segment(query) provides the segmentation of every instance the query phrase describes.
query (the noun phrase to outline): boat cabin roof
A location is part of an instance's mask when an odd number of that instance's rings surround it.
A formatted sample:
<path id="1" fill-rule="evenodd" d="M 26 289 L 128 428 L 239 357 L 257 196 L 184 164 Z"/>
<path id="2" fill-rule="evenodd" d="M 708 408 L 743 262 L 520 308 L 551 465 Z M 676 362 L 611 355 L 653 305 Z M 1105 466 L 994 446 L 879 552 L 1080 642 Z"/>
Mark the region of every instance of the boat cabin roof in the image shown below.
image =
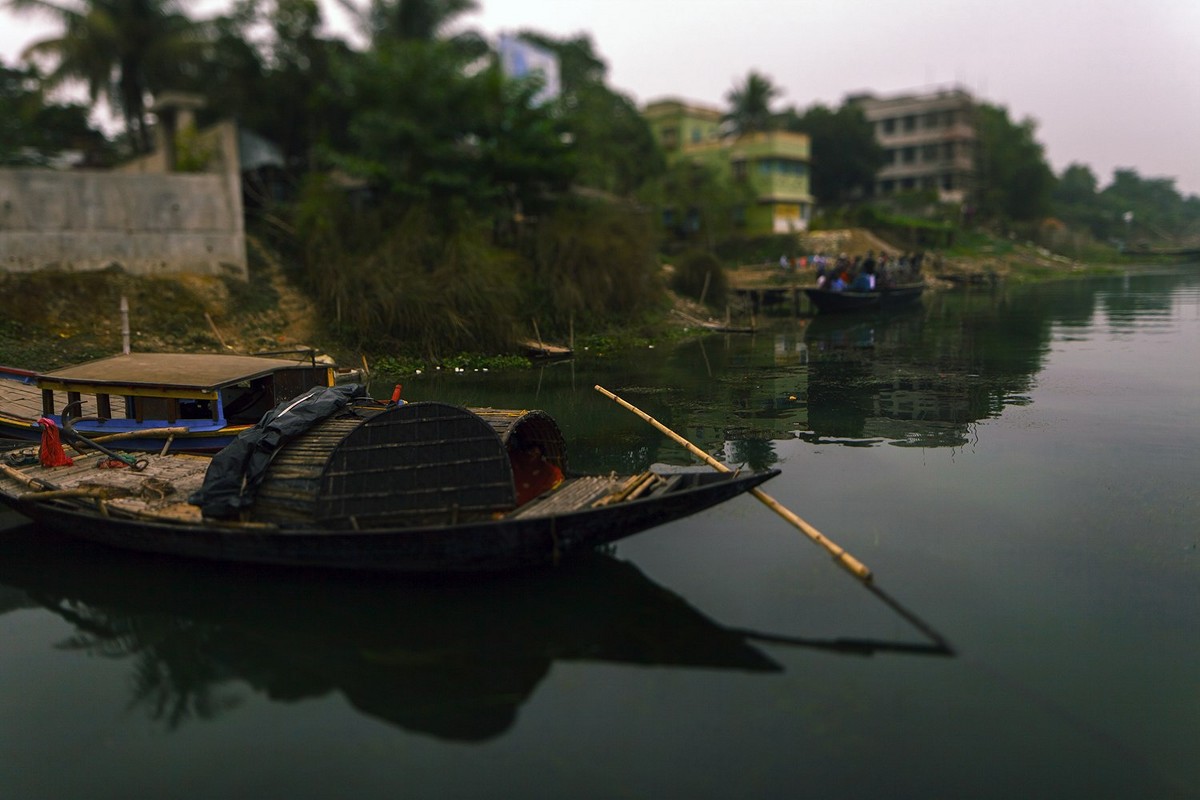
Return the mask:
<path id="1" fill-rule="evenodd" d="M 132 353 L 104 358 L 37 375 L 37 382 L 40 388 L 78 391 L 116 389 L 157 389 L 168 388 L 211 393 L 228 386 L 256 379 L 279 371 L 313 367 L 308 361 L 303 361 L 240 355 L 205 354 Z"/>

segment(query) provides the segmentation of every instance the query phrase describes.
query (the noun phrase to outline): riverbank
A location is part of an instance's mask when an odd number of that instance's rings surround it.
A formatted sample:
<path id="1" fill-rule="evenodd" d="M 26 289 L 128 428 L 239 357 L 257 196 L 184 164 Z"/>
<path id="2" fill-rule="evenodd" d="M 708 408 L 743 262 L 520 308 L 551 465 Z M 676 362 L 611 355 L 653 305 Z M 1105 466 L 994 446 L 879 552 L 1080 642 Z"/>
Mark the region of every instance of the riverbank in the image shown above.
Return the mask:
<path id="1" fill-rule="evenodd" d="M 1112 263 L 1088 263 L 1049 251 L 1032 243 L 1001 240 L 991 240 L 976 246 L 945 251 L 926 251 L 923 274 L 932 290 L 964 284 L 987 284 L 1003 281 L 1032 282 L 1110 273 L 1128 267 Z M 897 254 L 906 250 L 864 229 L 842 229 L 810 232 L 801 236 L 798 241 L 807 253 L 822 253 L 833 256 L 844 253 L 852 257 L 870 252 Z M 729 271 L 729 285 L 735 289 L 765 289 L 791 285 L 805 286 L 815 283 L 815 268 L 782 271 L 778 263 L 743 265 Z"/>
<path id="2" fill-rule="evenodd" d="M 286 279 L 277 258 L 259 242 L 250 241 L 250 282 L 198 276 L 137 278 L 118 272 L 0 275 L 0 364 L 43 370 L 119 352 L 122 346 L 121 297 L 128 302 L 131 347 L 139 351 L 272 352 L 310 348 L 330 354 L 341 363 L 358 365 L 364 356 L 373 362 L 381 358 L 412 368 L 419 360 L 392 353 L 363 353 L 349 350 L 325 324 L 312 302 Z M 1085 264 L 1026 244 L 1002 242 L 968 252 L 928 253 L 925 273 L 933 291 L 963 283 L 1052 280 L 1110 272 L 1127 267 L 1108 264 Z M 646 322 L 642 331 L 580 332 L 575 348 L 581 353 L 619 352 L 626 343 L 642 345 L 647 339 L 665 341 L 678 338 L 699 318 L 711 318 L 711 311 L 685 299 L 673 298 L 673 307 L 684 314 L 668 312 Z M 809 252 L 858 253 L 901 250 L 863 229 L 807 233 L 802 244 Z M 730 271 L 731 284 L 738 286 L 806 285 L 816 279 L 811 270 L 785 273 L 776 265 L 747 265 Z M 470 357 L 474 364 L 487 364 L 490 357 L 509 367 L 521 360 L 508 354 L 484 354 Z"/>

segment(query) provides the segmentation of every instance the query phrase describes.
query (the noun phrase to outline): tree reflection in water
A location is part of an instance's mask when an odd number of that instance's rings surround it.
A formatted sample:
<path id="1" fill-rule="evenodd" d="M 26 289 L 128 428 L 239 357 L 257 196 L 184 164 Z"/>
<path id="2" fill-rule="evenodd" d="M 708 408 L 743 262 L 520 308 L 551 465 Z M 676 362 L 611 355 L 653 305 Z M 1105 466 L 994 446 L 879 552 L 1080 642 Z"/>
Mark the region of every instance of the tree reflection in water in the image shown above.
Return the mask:
<path id="1" fill-rule="evenodd" d="M 0 592 L 20 592 L 73 625 L 77 631 L 61 647 L 103 657 L 134 659 L 131 707 L 140 707 L 172 729 L 192 720 L 209 720 L 235 709 L 249 698 L 238 682 L 276 702 L 292 702 L 337 692 L 363 713 L 413 731 L 453 740 L 480 741 L 499 736 L 513 725 L 519 709 L 557 661 L 582 661 L 775 673 L 782 668 L 753 643 L 802 646 L 863 656 L 880 651 L 949 655 L 931 645 L 853 640 L 813 640 L 727 628 L 705 616 L 675 594 L 651 581 L 633 565 L 601 552 L 549 571 L 482 579 L 402 582 L 391 576 L 250 568 L 179 561 L 125 553 L 58 537 L 31 525 L 7 531 L 0 539 Z"/>

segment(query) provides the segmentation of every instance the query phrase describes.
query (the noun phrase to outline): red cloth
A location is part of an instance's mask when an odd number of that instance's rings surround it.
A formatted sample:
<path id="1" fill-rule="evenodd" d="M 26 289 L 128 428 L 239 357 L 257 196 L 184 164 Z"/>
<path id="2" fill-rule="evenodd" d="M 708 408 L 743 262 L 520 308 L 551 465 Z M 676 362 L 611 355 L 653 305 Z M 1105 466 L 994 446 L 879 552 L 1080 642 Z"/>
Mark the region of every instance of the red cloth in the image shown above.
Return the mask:
<path id="1" fill-rule="evenodd" d="M 61 444 L 58 430 L 54 422 L 44 416 L 37 421 L 42 428 L 41 443 L 39 449 L 39 460 L 43 467 L 72 466 L 74 462 L 71 458 L 67 456 Z"/>
<path id="2" fill-rule="evenodd" d="M 536 449 L 510 453 L 510 461 L 512 465 L 518 506 L 522 505 L 560 484 L 563 480 L 561 469 L 547 461 Z"/>

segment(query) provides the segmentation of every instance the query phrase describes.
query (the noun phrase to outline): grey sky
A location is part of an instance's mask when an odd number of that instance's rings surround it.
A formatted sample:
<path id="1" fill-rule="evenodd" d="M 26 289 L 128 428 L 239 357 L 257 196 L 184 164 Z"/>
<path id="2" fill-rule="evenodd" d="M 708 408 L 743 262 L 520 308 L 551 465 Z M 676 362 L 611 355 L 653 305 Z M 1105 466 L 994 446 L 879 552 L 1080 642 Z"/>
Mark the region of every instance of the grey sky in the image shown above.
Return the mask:
<path id="1" fill-rule="evenodd" d="M 886 94 L 959 84 L 989 103 L 1006 107 L 1012 119 L 1034 118 L 1038 136 L 1056 172 L 1073 162 L 1089 165 L 1103 186 L 1110 182 L 1114 168 L 1131 167 L 1144 177 L 1173 177 L 1180 192 L 1200 195 L 1200 147 L 1194 143 L 1200 130 L 1200 0 L 959 0 L 480 0 L 482 11 L 464 18 L 464 23 L 490 35 L 528 27 L 560 37 L 586 32 L 609 67 L 609 83 L 641 103 L 668 95 L 723 106 L 726 93 L 752 69 L 768 75 L 784 91 L 778 106 L 838 105 L 847 93 L 866 90 Z M 15 18 L 0 13 L 0 57 L 11 64 L 24 44 L 47 29 L 31 30 L 30 18 Z M 345 31 L 340 14 L 330 14 L 335 28 Z M 216 0 L 187 4 L 210 9 Z"/>

